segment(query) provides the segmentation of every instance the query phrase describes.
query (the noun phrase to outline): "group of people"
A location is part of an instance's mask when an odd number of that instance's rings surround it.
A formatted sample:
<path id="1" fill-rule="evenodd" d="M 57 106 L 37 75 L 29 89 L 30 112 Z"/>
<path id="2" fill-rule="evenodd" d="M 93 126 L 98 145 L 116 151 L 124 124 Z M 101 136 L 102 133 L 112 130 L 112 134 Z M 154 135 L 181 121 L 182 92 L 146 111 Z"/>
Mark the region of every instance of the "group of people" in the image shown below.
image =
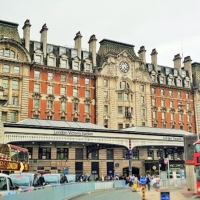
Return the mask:
<path id="1" fill-rule="evenodd" d="M 151 176 L 150 175 L 151 174 L 146 175 L 146 184 L 144 185 L 146 190 L 150 191 L 151 187 L 152 185 L 153 187 L 156 191 L 159 191 L 160 187 L 160 180 L 159 175 L 155 175 Z M 140 176 L 133 175 L 128 177 L 127 176 L 126 183 L 130 186 L 128 187 L 133 187 L 133 191 L 137 191 L 138 189 L 140 190 L 142 185 L 140 181 Z"/>

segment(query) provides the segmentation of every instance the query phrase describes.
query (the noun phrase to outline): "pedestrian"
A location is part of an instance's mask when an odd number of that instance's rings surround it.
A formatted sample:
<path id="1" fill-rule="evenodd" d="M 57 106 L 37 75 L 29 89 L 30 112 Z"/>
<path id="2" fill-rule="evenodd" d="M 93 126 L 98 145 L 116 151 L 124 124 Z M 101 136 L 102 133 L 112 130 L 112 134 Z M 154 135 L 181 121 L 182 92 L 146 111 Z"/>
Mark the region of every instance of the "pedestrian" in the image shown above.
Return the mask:
<path id="1" fill-rule="evenodd" d="M 159 191 L 160 187 L 160 179 L 158 175 L 156 177 L 156 191 Z"/>
<path id="2" fill-rule="evenodd" d="M 146 183 L 148 191 L 150 191 L 150 183 L 151 181 L 149 173 L 146 177 Z"/>

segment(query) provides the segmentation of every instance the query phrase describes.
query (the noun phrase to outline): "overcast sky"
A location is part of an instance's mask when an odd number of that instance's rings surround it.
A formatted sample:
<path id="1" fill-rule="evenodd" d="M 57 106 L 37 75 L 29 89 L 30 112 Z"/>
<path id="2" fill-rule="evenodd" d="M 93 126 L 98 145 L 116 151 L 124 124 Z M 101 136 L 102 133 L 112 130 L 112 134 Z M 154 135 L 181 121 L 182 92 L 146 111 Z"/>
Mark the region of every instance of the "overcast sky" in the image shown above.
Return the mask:
<path id="1" fill-rule="evenodd" d="M 80 31 L 82 35 L 82 48 L 88 49 L 88 40 L 91 35 L 95 34 L 98 42 L 105 38 L 135 45 L 135 52 L 137 53 L 140 47 L 144 45 L 146 49 L 147 62 L 151 61 L 150 54 L 153 48 L 156 48 L 158 55 L 158 64 L 166 66 L 173 67 L 173 56 L 179 53 L 185 57 L 189 55 L 194 62 L 200 62 L 200 0 L 111 0 L 16 0 L 0 0 L 0 19 L 2 20 L 14 22 L 19 24 L 19 29 L 20 37 L 23 37 L 22 27 L 26 19 L 29 19 L 31 23 L 31 40 L 40 40 L 40 31 L 43 24 L 46 23 L 48 28 L 48 43 L 64 46 L 64 45 L 73 46 L 75 34 Z M 100 47 L 98 43 L 97 50 Z"/>

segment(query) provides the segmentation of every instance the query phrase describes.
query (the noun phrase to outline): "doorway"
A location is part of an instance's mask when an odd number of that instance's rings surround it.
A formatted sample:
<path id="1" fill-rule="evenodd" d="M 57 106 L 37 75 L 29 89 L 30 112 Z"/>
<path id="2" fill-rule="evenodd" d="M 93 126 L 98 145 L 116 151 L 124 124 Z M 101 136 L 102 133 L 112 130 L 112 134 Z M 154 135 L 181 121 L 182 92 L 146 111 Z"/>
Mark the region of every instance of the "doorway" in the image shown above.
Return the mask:
<path id="1" fill-rule="evenodd" d="M 141 173 L 140 172 L 139 168 L 135 167 L 132 167 L 132 174 L 135 174 L 133 175 L 137 176 Z M 129 174 L 129 167 L 125 167 L 124 169 L 123 167 L 123 176 L 128 176 Z"/>

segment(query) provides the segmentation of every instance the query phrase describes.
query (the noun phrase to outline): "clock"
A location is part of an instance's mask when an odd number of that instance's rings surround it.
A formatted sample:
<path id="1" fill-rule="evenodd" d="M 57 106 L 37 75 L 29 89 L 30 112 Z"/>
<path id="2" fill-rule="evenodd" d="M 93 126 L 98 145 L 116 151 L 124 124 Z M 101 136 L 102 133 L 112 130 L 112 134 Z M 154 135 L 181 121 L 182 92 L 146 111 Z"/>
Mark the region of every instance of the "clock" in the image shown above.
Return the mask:
<path id="1" fill-rule="evenodd" d="M 128 63 L 127 63 L 123 61 L 119 64 L 119 68 L 121 72 L 126 73 L 129 71 L 129 67 Z"/>

